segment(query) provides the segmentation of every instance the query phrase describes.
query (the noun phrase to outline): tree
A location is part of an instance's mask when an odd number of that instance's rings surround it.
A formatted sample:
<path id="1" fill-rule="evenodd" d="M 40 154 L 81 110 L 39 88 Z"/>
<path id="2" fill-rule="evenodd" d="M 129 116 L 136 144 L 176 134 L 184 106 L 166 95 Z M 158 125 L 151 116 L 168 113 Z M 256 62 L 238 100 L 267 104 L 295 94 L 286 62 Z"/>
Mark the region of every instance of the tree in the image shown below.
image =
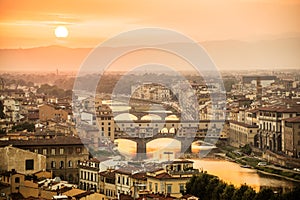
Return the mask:
<path id="1" fill-rule="evenodd" d="M 205 199 L 207 200 L 211 200 L 212 198 L 213 193 L 215 189 L 219 184 L 220 181 L 218 177 L 212 177 L 214 178 L 210 179 L 208 184 L 205 189 L 206 189 L 206 195 L 204 199 L 205 200 Z"/>
<path id="2" fill-rule="evenodd" d="M 274 199 L 274 193 L 271 189 L 267 188 L 264 188 L 260 190 L 256 195 L 254 199 L 255 200 L 269 200 Z"/>
<path id="3" fill-rule="evenodd" d="M 244 184 L 242 185 L 236 190 L 235 191 L 232 197 L 232 200 L 241 200 L 244 195 L 244 194 L 248 189 L 250 187 L 245 184 Z"/>
<path id="4" fill-rule="evenodd" d="M 35 125 L 33 123 L 25 122 L 24 123 L 16 125 L 15 124 L 12 128 L 13 131 L 20 131 L 27 130 L 29 132 L 34 132 L 35 130 Z"/>
<path id="5" fill-rule="evenodd" d="M 242 199 L 243 200 L 253 200 L 256 194 L 256 193 L 251 187 L 247 187 L 249 188 L 244 192 Z"/>
<path id="6" fill-rule="evenodd" d="M 223 192 L 227 185 L 227 184 L 222 181 L 219 181 L 219 183 L 217 187 L 216 186 L 212 194 L 212 200 L 220 200 L 221 198 L 221 196 Z"/>
<path id="7" fill-rule="evenodd" d="M 291 192 L 286 193 L 282 195 L 282 200 L 298 200 L 300 196 L 300 186 L 299 186 L 295 188 L 293 188 L 295 189 Z"/>
<path id="8" fill-rule="evenodd" d="M 202 173 L 197 176 L 193 176 L 186 185 L 187 193 L 194 195 L 198 197 L 203 200 L 207 198 L 207 187 L 211 179 L 213 179 L 215 176 L 207 174 L 208 173 Z"/>
<path id="9" fill-rule="evenodd" d="M 227 185 L 224 190 L 220 197 L 220 200 L 231 200 L 232 197 L 235 191 L 235 187 L 231 184 L 229 185 Z"/>
<path id="10" fill-rule="evenodd" d="M 252 150 L 249 144 L 247 144 L 241 148 L 241 152 L 245 154 L 250 155 L 252 152 Z"/>

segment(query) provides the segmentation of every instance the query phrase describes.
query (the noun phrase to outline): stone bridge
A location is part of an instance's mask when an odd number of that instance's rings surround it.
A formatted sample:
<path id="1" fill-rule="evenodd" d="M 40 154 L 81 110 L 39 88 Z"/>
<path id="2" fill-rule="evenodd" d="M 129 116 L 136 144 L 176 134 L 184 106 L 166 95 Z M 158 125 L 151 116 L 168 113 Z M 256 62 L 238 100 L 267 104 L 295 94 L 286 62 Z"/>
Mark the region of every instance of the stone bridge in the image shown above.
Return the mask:
<path id="1" fill-rule="evenodd" d="M 182 154 L 186 153 L 190 153 L 192 152 L 192 148 L 191 146 L 194 141 L 197 141 L 207 139 L 217 140 L 220 139 L 220 131 L 215 131 L 214 133 L 216 134 L 211 134 L 212 132 L 211 131 L 209 135 L 207 135 L 207 130 L 203 130 L 203 131 L 193 129 L 196 131 L 191 131 L 191 130 L 185 133 L 181 132 L 183 131 L 179 131 L 176 133 L 162 133 L 158 132 L 157 134 L 147 133 L 139 133 L 133 136 L 123 132 L 115 132 L 115 139 L 123 139 L 130 140 L 136 142 L 136 149 L 137 155 L 136 159 L 141 160 L 146 159 L 146 155 L 147 153 L 146 148 L 148 143 L 156 139 L 167 138 L 174 139 L 180 142 L 181 144 L 181 152 Z"/>

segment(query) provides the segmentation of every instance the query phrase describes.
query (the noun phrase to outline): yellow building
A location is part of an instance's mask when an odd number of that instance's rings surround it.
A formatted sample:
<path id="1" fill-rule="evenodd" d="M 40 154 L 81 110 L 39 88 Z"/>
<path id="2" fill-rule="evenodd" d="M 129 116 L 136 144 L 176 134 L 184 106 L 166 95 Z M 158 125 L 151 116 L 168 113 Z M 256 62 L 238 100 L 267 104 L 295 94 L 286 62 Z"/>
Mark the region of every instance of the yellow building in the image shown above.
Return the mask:
<path id="1" fill-rule="evenodd" d="M 104 171 L 99 173 L 99 183 L 101 199 L 104 200 L 109 200 L 116 199 L 117 195 L 115 181 L 115 171 L 110 169 L 106 171 Z"/>
<path id="2" fill-rule="evenodd" d="M 198 174 L 199 172 L 198 170 L 193 168 L 193 161 L 183 160 L 176 160 L 172 162 L 166 162 L 162 165 L 164 165 L 164 169 L 162 170 L 158 170 L 150 172 L 147 172 L 147 190 L 154 193 L 161 193 L 168 194 L 171 196 L 179 198 L 182 196 L 186 188 L 185 187 L 186 184 L 189 180 L 194 174 Z"/>

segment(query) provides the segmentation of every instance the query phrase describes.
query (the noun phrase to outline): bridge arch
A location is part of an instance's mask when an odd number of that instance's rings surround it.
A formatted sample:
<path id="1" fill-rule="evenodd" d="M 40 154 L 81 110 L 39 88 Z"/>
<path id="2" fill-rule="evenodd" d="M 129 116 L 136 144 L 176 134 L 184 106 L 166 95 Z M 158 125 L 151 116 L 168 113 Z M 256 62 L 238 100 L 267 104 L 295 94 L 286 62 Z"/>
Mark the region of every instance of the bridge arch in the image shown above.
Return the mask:
<path id="1" fill-rule="evenodd" d="M 172 120 L 175 121 L 173 120 L 179 121 L 180 120 L 178 116 L 174 114 L 170 115 L 169 114 L 166 118 L 165 116 L 165 120 Z"/>
<path id="2" fill-rule="evenodd" d="M 153 114 L 148 114 L 143 116 L 142 115 L 141 120 L 151 120 L 149 121 L 154 120 L 162 120 L 162 119 L 159 115 Z"/>
<path id="3" fill-rule="evenodd" d="M 114 118 L 115 121 L 133 121 L 138 119 L 135 115 L 128 113 L 122 113 L 120 114 L 119 114 L 116 116 Z"/>

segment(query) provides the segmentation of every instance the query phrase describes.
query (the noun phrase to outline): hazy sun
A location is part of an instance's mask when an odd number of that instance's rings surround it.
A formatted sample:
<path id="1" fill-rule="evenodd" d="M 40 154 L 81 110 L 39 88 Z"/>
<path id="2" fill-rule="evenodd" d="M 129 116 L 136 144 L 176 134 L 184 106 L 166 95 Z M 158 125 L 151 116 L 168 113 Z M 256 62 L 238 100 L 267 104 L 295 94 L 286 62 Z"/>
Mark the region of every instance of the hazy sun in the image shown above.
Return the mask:
<path id="1" fill-rule="evenodd" d="M 69 34 L 68 29 L 64 26 L 59 26 L 55 28 L 55 36 L 58 38 L 66 38 L 68 35 Z"/>

